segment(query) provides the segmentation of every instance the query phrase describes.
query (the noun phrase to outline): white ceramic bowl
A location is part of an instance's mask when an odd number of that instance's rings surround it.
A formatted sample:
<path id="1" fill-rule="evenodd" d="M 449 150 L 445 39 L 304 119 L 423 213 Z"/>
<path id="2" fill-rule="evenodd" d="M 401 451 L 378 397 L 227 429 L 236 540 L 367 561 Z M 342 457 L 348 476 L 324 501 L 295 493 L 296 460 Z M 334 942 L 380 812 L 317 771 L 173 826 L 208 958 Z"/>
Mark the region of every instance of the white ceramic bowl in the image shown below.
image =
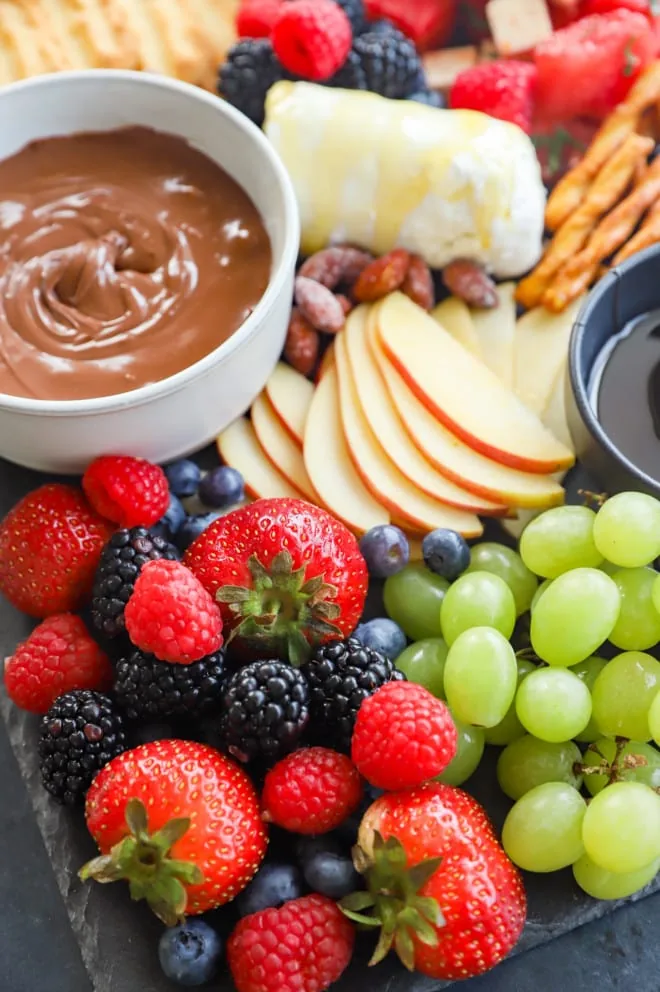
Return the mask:
<path id="1" fill-rule="evenodd" d="M 0 393 L 0 456 L 27 467 L 55 473 L 79 473 L 97 454 L 128 453 L 162 463 L 197 450 L 246 410 L 263 387 L 282 350 L 290 311 L 294 273 L 299 243 L 299 222 L 295 197 L 287 172 L 261 131 L 237 111 L 213 95 L 189 85 L 155 75 L 127 71 L 93 70 L 41 76 L 0 89 L 0 160 L 10 156 L 30 141 L 56 135 L 140 125 L 180 136 L 224 168 L 242 186 L 258 208 L 270 237 L 273 258 L 270 282 L 264 296 L 244 324 L 220 347 L 192 366 L 164 380 L 116 396 L 72 401 L 33 400 Z"/>

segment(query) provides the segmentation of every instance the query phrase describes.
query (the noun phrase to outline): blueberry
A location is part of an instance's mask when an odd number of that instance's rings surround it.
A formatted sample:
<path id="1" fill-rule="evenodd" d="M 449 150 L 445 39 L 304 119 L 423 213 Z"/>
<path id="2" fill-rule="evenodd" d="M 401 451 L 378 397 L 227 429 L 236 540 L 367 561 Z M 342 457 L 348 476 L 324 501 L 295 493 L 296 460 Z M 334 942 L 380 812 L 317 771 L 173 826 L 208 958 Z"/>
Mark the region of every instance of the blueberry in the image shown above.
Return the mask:
<path id="1" fill-rule="evenodd" d="M 360 541 L 360 550 L 365 559 L 369 571 L 372 576 L 378 578 L 386 578 L 395 574 L 403 569 L 408 562 L 410 553 L 408 540 L 403 532 L 398 527 L 391 525 L 378 525 L 367 532 Z"/>
<path id="2" fill-rule="evenodd" d="M 303 893 L 303 881 L 299 869 L 292 865 L 277 863 L 265 863 L 252 881 L 236 898 L 235 905 L 238 912 L 241 917 L 269 908 L 277 908 L 290 901 L 299 898 Z"/>
<path id="3" fill-rule="evenodd" d="M 184 521 L 177 532 L 176 537 L 176 543 L 178 547 L 182 552 L 186 550 L 194 540 L 202 534 L 221 514 L 217 512 L 209 512 L 207 513 L 188 516 Z"/>
<path id="4" fill-rule="evenodd" d="M 319 850 L 304 863 L 303 874 L 308 885 L 313 891 L 334 899 L 340 899 L 361 887 L 361 880 L 349 855 L 339 854 L 326 850 Z"/>
<path id="5" fill-rule="evenodd" d="M 166 466 L 164 470 L 171 490 L 176 496 L 181 497 L 192 496 L 197 492 L 201 476 L 201 472 L 199 466 L 191 460 L 187 459 L 182 459 Z"/>
<path id="6" fill-rule="evenodd" d="M 338 855 L 342 855 L 342 848 L 337 839 L 329 835 L 321 836 L 302 836 L 297 838 L 294 847 L 296 857 L 303 871 L 307 862 L 320 852 L 329 852 Z"/>
<path id="7" fill-rule="evenodd" d="M 183 523 L 186 517 L 186 512 L 184 507 L 179 498 L 172 492 L 170 492 L 170 500 L 168 508 L 166 512 L 158 522 L 150 528 L 151 532 L 164 538 L 169 541 L 174 537 Z"/>
<path id="8" fill-rule="evenodd" d="M 433 107 L 438 108 L 443 108 L 446 104 L 444 98 L 439 92 L 424 88 L 417 91 L 408 97 L 409 100 Z"/>
<path id="9" fill-rule="evenodd" d="M 221 466 L 207 473 L 202 479 L 199 486 L 199 497 L 205 505 L 214 508 L 223 508 L 240 502 L 244 497 L 244 483 L 242 475 L 236 470 L 228 466 Z"/>
<path id="10" fill-rule="evenodd" d="M 358 625 L 352 636 L 359 640 L 364 646 L 379 652 L 392 660 L 396 659 L 407 646 L 407 639 L 399 625 L 389 618 L 377 618 Z"/>
<path id="11" fill-rule="evenodd" d="M 216 975 L 222 951 L 222 944 L 219 936 L 208 924 L 201 920 L 193 918 L 165 931 L 160 938 L 158 950 L 159 959 L 163 972 L 167 978 L 181 985 L 189 987 L 204 985 Z"/>
<path id="12" fill-rule="evenodd" d="M 425 564 L 433 572 L 450 581 L 457 579 L 468 567 L 470 563 L 470 550 L 464 538 L 456 532 L 449 529 L 440 528 L 433 531 L 424 538 L 422 545 L 422 552 Z"/>

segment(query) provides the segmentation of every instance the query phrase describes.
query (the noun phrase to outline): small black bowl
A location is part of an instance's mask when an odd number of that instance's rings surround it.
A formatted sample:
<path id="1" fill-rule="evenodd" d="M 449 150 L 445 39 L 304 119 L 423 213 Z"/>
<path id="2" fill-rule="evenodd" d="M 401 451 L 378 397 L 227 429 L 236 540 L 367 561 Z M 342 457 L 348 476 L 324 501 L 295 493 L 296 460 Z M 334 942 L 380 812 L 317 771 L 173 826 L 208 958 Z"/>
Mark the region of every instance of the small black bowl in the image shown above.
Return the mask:
<path id="1" fill-rule="evenodd" d="M 579 312 L 571 334 L 569 349 L 568 377 L 566 385 L 566 411 L 568 424 L 578 458 L 590 476 L 610 494 L 627 490 L 643 491 L 660 499 L 660 482 L 633 464 L 605 432 L 598 419 L 589 397 L 589 383 L 595 361 L 610 338 L 622 330 L 630 321 L 660 307 L 660 243 L 634 255 L 603 277 L 589 295 Z"/>

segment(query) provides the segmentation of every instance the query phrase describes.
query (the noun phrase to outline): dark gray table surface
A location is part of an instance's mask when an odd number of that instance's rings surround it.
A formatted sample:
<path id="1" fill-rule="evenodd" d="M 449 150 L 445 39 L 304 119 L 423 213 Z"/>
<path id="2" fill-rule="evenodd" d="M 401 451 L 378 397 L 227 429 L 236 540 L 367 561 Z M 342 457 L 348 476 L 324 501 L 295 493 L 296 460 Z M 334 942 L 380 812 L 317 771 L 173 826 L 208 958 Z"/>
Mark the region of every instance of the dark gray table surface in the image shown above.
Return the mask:
<path id="1" fill-rule="evenodd" d="M 88 889 L 75 881 L 75 870 L 94 850 L 81 822 L 50 802 L 38 785 L 34 755 L 34 722 L 0 700 L 0 800 L 0 992 L 131 992 L 168 992 L 172 987 L 159 974 L 155 953 L 157 931 L 145 911 L 129 904 L 117 886 Z M 567 872 L 549 877 L 527 877 L 531 917 L 518 955 L 488 975 L 461 986 L 470 992 L 557 992 L 566 986 L 574 992 L 660 992 L 660 893 L 615 910 L 580 894 Z M 435 992 L 441 985 L 383 965 L 371 973 L 356 966 L 340 981 L 336 992 Z M 42 480 L 0 462 L 0 518 L 23 491 Z M 0 650 L 6 655 L 29 627 L 6 603 L 0 603 Z M 494 775 L 485 768 L 474 786 L 496 820 L 501 822 L 507 808 L 493 782 Z M 90 981 L 81 956 L 79 940 L 94 983 Z M 226 978 L 215 986 L 217 992 L 229 989 Z M 608 909 L 608 915 L 594 919 Z"/>

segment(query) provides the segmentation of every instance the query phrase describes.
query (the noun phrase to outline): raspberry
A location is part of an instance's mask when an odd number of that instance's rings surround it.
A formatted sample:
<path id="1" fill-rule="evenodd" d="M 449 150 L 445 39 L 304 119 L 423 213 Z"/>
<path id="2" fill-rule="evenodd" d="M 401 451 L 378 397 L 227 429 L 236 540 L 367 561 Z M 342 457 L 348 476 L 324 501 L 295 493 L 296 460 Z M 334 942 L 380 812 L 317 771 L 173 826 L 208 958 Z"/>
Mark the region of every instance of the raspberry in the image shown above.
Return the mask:
<path id="1" fill-rule="evenodd" d="M 297 751 L 283 759 L 269 771 L 265 779 L 262 799 L 264 819 L 290 831 L 302 834 L 322 834 L 334 830 L 358 808 L 362 795 L 362 785 L 359 773 L 347 756 L 323 747 L 314 747 Z"/>
<path id="2" fill-rule="evenodd" d="M 82 620 L 77 616 L 66 613 L 51 616 L 36 627 L 25 641 L 18 645 L 13 655 L 5 661 L 5 684 L 8 695 L 17 706 L 32 713 L 45 714 L 59 696 L 74 689 L 91 689 L 105 691 L 112 686 L 113 672 L 109 659 L 89 634 Z"/>
<path id="3" fill-rule="evenodd" d="M 375 694 L 364 701 L 358 712 L 352 743 L 352 759 L 359 771 L 372 785 L 382 789 L 393 791 L 417 786 L 441 773 L 455 757 L 457 748 L 457 732 L 448 707 L 420 685 L 410 682 L 391 682 L 382 686 Z"/>
<path id="4" fill-rule="evenodd" d="M 189 664 L 217 651 L 223 644 L 221 614 L 218 606 L 196 577 L 182 563 L 162 559 L 145 563 L 135 583 L 134 591 L 124 611 L 125 626 L 132 643 L 142 651 L 152 654 L 159 660 L 172 663 Z"/>
<path id="5" fill-rule="evenodd" d="M 251 915 L 240 921 L 229 938 L 227 945 L 228 963 L 237 992 L 323 992 L 339 978 L 350 962 L 354 944 L 354 929 L 334 901 L 322 895 L 310 895 L 292 901 L 277 909 L 268 909 Z"/>
<path id="6" fill-rule="evenodd" d="M 98 513 L 125 528 L 141 525 L 147 527 L 156 523 L 167 511 L 169 504 L 169 489 L 166 476 L 161 468 L 145 460 L 126 456 L 101 456 L 93 461 L 86 470 L 82 482 L 83 488 L 91 504 Z"/>
<path id="7" fill-rule="evenodd" d="M 236 18 L 236 32 L 240 38 L 269 38 L 276 20 L 280 12 L 283 0 L 242 0 Z"/>
<path id="8" fill-rule="evenodd" d="M 275 53 L 286 70 L 307 80 L 318 81 L 327 80 L 341 68 L 348 56 L 352 43 L 352 33 L 351 24 L 344 10 L 332 0 L 289 0 L 283 6 L 273 28 L 272 42 Z"/>
<path id="9" fill-rule="evenodd" d="M 531 130 L 533 110 L 533 103 L 537 77 L 536 69 L 532 64 L 514 60 L 496 61 L 475 65 L 457 75 L 450 92 L 449 104 L 452 109 L 467 109 L 480 111 L 493 117 L 516 124 L 528 134 Z"/>

